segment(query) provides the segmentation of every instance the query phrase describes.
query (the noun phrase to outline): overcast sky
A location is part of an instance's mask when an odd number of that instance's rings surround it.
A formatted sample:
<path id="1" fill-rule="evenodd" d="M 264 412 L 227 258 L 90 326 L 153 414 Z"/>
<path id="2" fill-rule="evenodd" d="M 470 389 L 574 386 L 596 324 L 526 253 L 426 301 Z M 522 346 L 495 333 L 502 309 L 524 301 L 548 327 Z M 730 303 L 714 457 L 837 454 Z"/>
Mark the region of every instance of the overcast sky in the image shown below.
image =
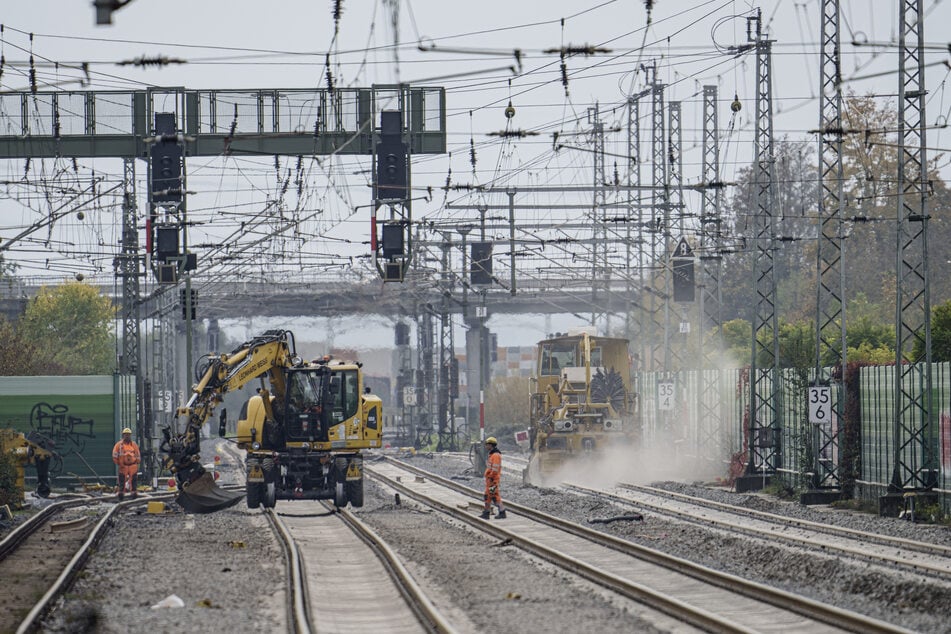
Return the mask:
<path id="1" fill-rule="evenodd" d="M 776 42 L 773 66 L 776 137 L 809 138 L 818 121 L 819 1 L 656 0 L 649 28 L 644 2 L 629 0 L 609 2 L 541 1 L 351 0 L 337 3 L 343 12 L 335 23 L 331 1 L 134 0 L 113 15 L 112 26 L 96 26 L 92 1 L 32 0 L 4 3 L 1 90 L 28 90 L 31 52 L 39 90 L 126 90 L 165 85 L 197 89 L 326 88 L 327 60 L 336 86 L 366 86 L 397 81 L 447 87 L 448 140 L 451 156 L 414 158 L 413 187 L 436 189 L 430 200 L 414 202 L 414 217 L 463 222 L 474 216 L 446 208 L 446 202 L 463 202 L 463 195 L 438 193 L 452 173 L 451 182 L 524 186 L 591 184 L 593 167 L 590 152 L 553 149 L 552 132 L 588 148 L 589 110 L 597 105 L 608 130 L 623 126 L 626 95 L 645 88 L 639 65 L 657 62 L 658 77 L 669 86 L 666 99 L 683 101 L 684 180 L 700 181 L 701 86 L 718 85 L 723 179 L 729 180 L 753 159 L 754 57 L 730 55 L 727 47 L 746 43 L 746 14 L 761 5 L 764 27 Z M 349 157 L 303 166 L 304 189 L 288 207 L 322 210 L 322 220 L 305 231 L 322 240 L 301 238 L 297 243 L 339 262 L 367 252 L 368 210 L 358 208 L 370 202 L 368 157 Z M 211 157 L 189 160 L 189 189 L 200 192 L 188 200 L 194 219 L 206 225 L 191 242 L 215 239 L 214 231 L 273 200 L 289 165 Z M 843 0 L 843 72 L 849 90 L 895 99 L 896 81 L 898 1 L 887 0 Z M 26 243 L 7 252 L 8 259 L 23 262 L 23 275 L 63 277 L 82 271 L 90 278 L 110 279 L 113 246 L 118 240 L 113 214 L 117 199 L 104 198 L 83 223 L 66 219 L 50 234 L 75 247 Z M 0 239 L 10 239 L 48 210 L 48 189 L 22 185 L 0 190 Z M 63 164 L 30 165 L 29 181 L 85 182 L 94 172 L 114 184 L 122 174 L 119 160 L 82 160 L 73 174 L 57 175 Z M 951 2 L 925 0 L 927 64 L 946 61 Z M 951 94 L 944 95 L 948 68 L 938 64 L 927 69 L 928 124 L 946 123 L 951 106 Z M 621 129 L 606 138 L 607 172 L 625 168 L 626 134 Z M 597 54 L 565 58 L 566 88 L 558 55 L 544 51 L 570 45 L 599 46 Z M 165 56 L 185 63 L 156 68 L 117 65 L 141 57 Z M 25 178 L 24 161 L 0 161 L 0 178 L 16 181 Z M 507 126 L 539 134 L 513 142 L 489 135 Z M 951 145 L 947 130 L 929 129 L 928 146 L 939 149 Z M 728 106 L 736 94 L 744 107 L 734 119 Z M 510 122 L 503 115 L 509 100 L 517 112 Z M 470 162 L 470 140 L 476 149 L 476 166 Z M 523 219 L 527 223 L 540 221 L 540 214 Z"/>

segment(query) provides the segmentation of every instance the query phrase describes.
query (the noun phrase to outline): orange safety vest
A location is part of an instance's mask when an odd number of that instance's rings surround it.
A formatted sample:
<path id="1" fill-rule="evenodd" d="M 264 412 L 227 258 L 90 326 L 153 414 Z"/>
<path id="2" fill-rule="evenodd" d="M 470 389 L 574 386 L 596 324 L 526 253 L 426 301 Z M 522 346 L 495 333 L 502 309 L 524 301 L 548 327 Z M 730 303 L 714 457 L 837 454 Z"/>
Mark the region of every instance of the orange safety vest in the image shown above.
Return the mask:
<path id="1" fill-rule="evenodd" d="M 114 445 L 113 452 L 113 460 L 115 464 L 119 466 L 121 473 L 133 473 L 137 472 L 137 467 L 140 461 L 140 453 L 138 445 L 133 441 L 126 442 L 121 440 Z"/>
<path id="2" fill-rule="evenodd" d="M 487 459 L 487 464 L 484 476 L 487 482 L 493 483 L 497 484 L 500 480 L 502 464 L 501 452 L 496 447 L 489 452 Z"/>

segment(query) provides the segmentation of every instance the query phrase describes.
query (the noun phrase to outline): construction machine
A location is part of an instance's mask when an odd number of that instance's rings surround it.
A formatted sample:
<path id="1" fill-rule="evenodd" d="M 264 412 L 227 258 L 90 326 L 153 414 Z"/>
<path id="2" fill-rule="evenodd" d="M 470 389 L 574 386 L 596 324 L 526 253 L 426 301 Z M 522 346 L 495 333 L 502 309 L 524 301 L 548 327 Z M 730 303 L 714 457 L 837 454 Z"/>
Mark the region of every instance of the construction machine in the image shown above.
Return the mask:
<path id="1" fill-rule="evenodd" d="M 236 444 L 246 451 L 246 497 L 248 508 L 274 507 L 278 499 L 331 499 L 336 506 L 363 506 L 363 449 L 382 447 L 382 400 L 363 387 L 362 363 L 332 360 L 329 356 L 307 363 L 296 354 L 293 334 L 285 330 L 271 330 L 239 346 L 228 354 L 209 354 L 197 362 L 198 381 L 187 404 L 177 410 L 185 431 L 176 435 L 166 428 L 161 450 L 166 454 L 166 465 L 176 476 L 180 492 L 176 501 L 189 512 L 206 513 L 229 507 L 238 502 L 243 495 L 221 489 L 200 462 L 200 431 L 227 392 L 239 389 L 254 379 L 261 379 L 260 389 L 243 406 L 237 421 Z M 219 435 L 225 436 L 227 417 L 223 409 L 219 418 Z"/>
<path id="2" fill-rule="evenodd" d="M 585 461 L 597 460 L 613 448 L 625 448 L 633 444 L 640 430 L 638 403 L 631 379 L 628 339 L 597 336 L 586 327 L 551 336 L 537 344 L 536 367 L 530 399 L 530 444 L 532 453 L 522 478 L 528 483 L 541 484 L 563 467 L 585 467 Z"/>
<path id="3" fill-rule="evenodd" d="M 15 502 L 22 506 L 25 501 L 24 493 L 25 489 L 25 476 L 26 466 L 31 464 L 36 468 L 37 474 L 36 496 L 48 497 L 50 493 L 50 481 L 49 474 L 51 460 L 57 455 L 50 441 L 36 432 L 31 432 L 27 435 L 13 429 L 0 429 L 0 454 L 11 456 L 16 467 L 14 487 L 17 493 Z"/>

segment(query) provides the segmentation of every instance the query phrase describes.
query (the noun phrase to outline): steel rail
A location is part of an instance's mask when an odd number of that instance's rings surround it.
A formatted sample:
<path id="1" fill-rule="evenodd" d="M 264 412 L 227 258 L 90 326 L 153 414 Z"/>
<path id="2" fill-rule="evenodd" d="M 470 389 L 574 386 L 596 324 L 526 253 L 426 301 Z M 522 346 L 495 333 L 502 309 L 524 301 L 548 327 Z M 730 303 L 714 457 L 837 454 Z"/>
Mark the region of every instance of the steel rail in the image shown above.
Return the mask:
<path id="1" fill-rule="evenodd" d="M 911 550 L 928 554 L 951 558 L 951 547 L 898 537 L 869 532 L 770 513 L 747 508 L 649 486 L 629 483 L 618 483 L 616 487 L 636 491 L 641 491 L 655 495 L 680 500 L 688 503 L 768 521 L 779 522 L 837 536 L 845 536 L 882 545 Z M 951 572 L 945 569 L 945 573 Z"/>
<path id="2" fill-rule="evenodd" d="M 471 514 L 431 498 L 426 497 L 401 483 L 376 472 L 365 464 L 365 472 L 373 478 L 419 502 L 445 513 L 501 540 L 509 540 L 527 552 L 626 597 L 645 604 L 669 615 L 687 622 L 696 627 L 709 631 L 745 634 L 753 634 L 755 631 L 652 589 L 595 567 L 581 560 L 549 548 L 533 540 L 513 533 L 495 524 L 491 524 L 477 518 Z M 507 502 L 507 509 L 512 510 L 515 506 Z M 425 478 L 431 478 L 432 474 L 425 472 Z"/>
<path id="3" fill-rule="evenodd" d="M 423 589 L 404 566 L 395 552 L 377 533 L 347 508 L 338 508 L 337 513 L 359 537 L 373 549 L 390 574 L 409 605 L 419 618 L 421 623 L 426 624 L 431 631 L 449 634 L 457 631 L 439 611 Z M 330 505 L 324 501 L 325 507 Z"/>
<path id="4" fill-rule="evenodd" d="M 301 555 L 293 538 L 284 523 L 272 509 L 265 509 L 264 514 L 276 535 L 286 558 L 287 564 L 288 587 L 289 591 L 287 599 L 289 624 L 296 634 L 309 634 L 313 631 L 318 631 L 313 626 L 309 608 L 309 601 L 305 579 L 306 575 L 303 566 Z"/>
<path id="5" fill-rule="evenodd" d="M 590 496 L 595 496 L 696 524 L 742 534 L 759 539 L 779 540 L 812 550 L 820 549 L 828 555 L 835 551 L 847 557 L 886 566 L 893 566 L 917 573 L 934 575 L 951 580 L 951 565 L 933 565 L 926 562 L 912 562 L 895 555 L 873 553 L 857 548 L 829 543 L 820 544 L 807 537 L 765 530 L 727 520 L 692 514 L 688 511 L 668 508 L 646 500 L 629 498 L 608 492 L 568 482 L 562 482 L 563 488 Z M 638 485 L 621 484 L 617 487 L 646 493 L 658 497 L 668 497 L 673 500 L 731 514 L 743 516 L 773 525 L 816 531 L 839 539 L 861 540 L 896 549 L 905 549 L 933 556 L 949 557 L 951 550 L 943 546 L 875 534 L 842 527 L 836 527 L 759 511 L 745 509 L 726 504 Z"/>
<path id="6" fill-rule="evenodd" d="M 819 602 L 785 591 L 702 566 L 580 525 L 512 502 L 506 502 L 506 508 L 521 515 L 634 557 L 691 577 L 698 580 L 798 614 L 802 616 L 853 632 L 910 632 L 904 628 Z M 386 461 L 412 473 L 420 475 L 435 483 L 478 500 L 482 500 L 482 493 L 466 486 L 390 457 L 384 457 Z M 515 540 L 515 536 L 493 524 L 481 521 L 471 515 L 449 507 L 452 514 L 483 530 Z M 675 605 L 668 603 L 669 597 L 660 597 L 661 602 L 654 607 L 674 609 Z M 394 481 L 391 485 L 413 497 L 412 489 Z M 724 626 L 730 626 L 729 631 L 744 631 L 732 629 L 734 624 L 728 622 L 713 629 L 719 630 Z M 519 537 L 518 542 L 532 548 L 532 544 Z M 370 466 L 368 470 L 374 478 L 379 477 Z M 691 623 L 710 629 L 711 624 Z M 674 614 L 682 618 L 688 618 L 683 614 Z"/>
<path id="7" fill-rule="evenodd" d="M 59 502 L 55 502 L 47 506 L 17 527 L 0 542 L 0 561 L 4 560 L 9 554 L 16 550 L 19 545 L 43 526 L 52 518 L 64 510 L 76 506 L 87 505 L 95 501 L 91 498 L 87 499 L 83 498 Z"/>
<path id="8" fill-rule="evenodd" d="M 62 572 L 40 600 L 34 606 L 21 623 L 15 633 L 20 634 L 28 634 L 39 630 L 41 621 L 51 609 L 55 601 L 66 593 L 94 550 L 106 535 L 107 531 L 114 523 L 115 517 L 124 507 L 145 504 L 146 498 L 117 504 L 108 510 L 92 530 L 89 536 L 73 556 Z"/>

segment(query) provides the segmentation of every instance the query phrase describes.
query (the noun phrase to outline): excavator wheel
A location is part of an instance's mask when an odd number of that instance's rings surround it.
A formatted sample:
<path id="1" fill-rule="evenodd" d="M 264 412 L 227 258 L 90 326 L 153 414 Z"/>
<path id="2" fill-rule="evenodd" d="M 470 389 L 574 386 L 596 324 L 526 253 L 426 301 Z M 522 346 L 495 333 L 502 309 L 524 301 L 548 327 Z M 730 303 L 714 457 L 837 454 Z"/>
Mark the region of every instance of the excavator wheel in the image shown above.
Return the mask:
<path id="1" fill-rule="evenodd" d="M 263 483 L 252 482 L 247 484 L 247 492 L 246 496 L 247 502 L 247 507 L 250 509 L 255 509 L 259 508 L 261 500 L 263 488 Z"/>
<path id="2" fill-rule="evenodd" d="M 361 508 L 364 504 L 364 497 L 363 478 L 360 479 L 346 482 L 345 488 L 347 497 L 351 505 L 355 508 Z"/>
<path id="3" fill-rule="evenodd" d="M 334 505 L 339 508 L 345 507 L 348 501 L 346 482 L 336 482 L 334 498 Z"/>

